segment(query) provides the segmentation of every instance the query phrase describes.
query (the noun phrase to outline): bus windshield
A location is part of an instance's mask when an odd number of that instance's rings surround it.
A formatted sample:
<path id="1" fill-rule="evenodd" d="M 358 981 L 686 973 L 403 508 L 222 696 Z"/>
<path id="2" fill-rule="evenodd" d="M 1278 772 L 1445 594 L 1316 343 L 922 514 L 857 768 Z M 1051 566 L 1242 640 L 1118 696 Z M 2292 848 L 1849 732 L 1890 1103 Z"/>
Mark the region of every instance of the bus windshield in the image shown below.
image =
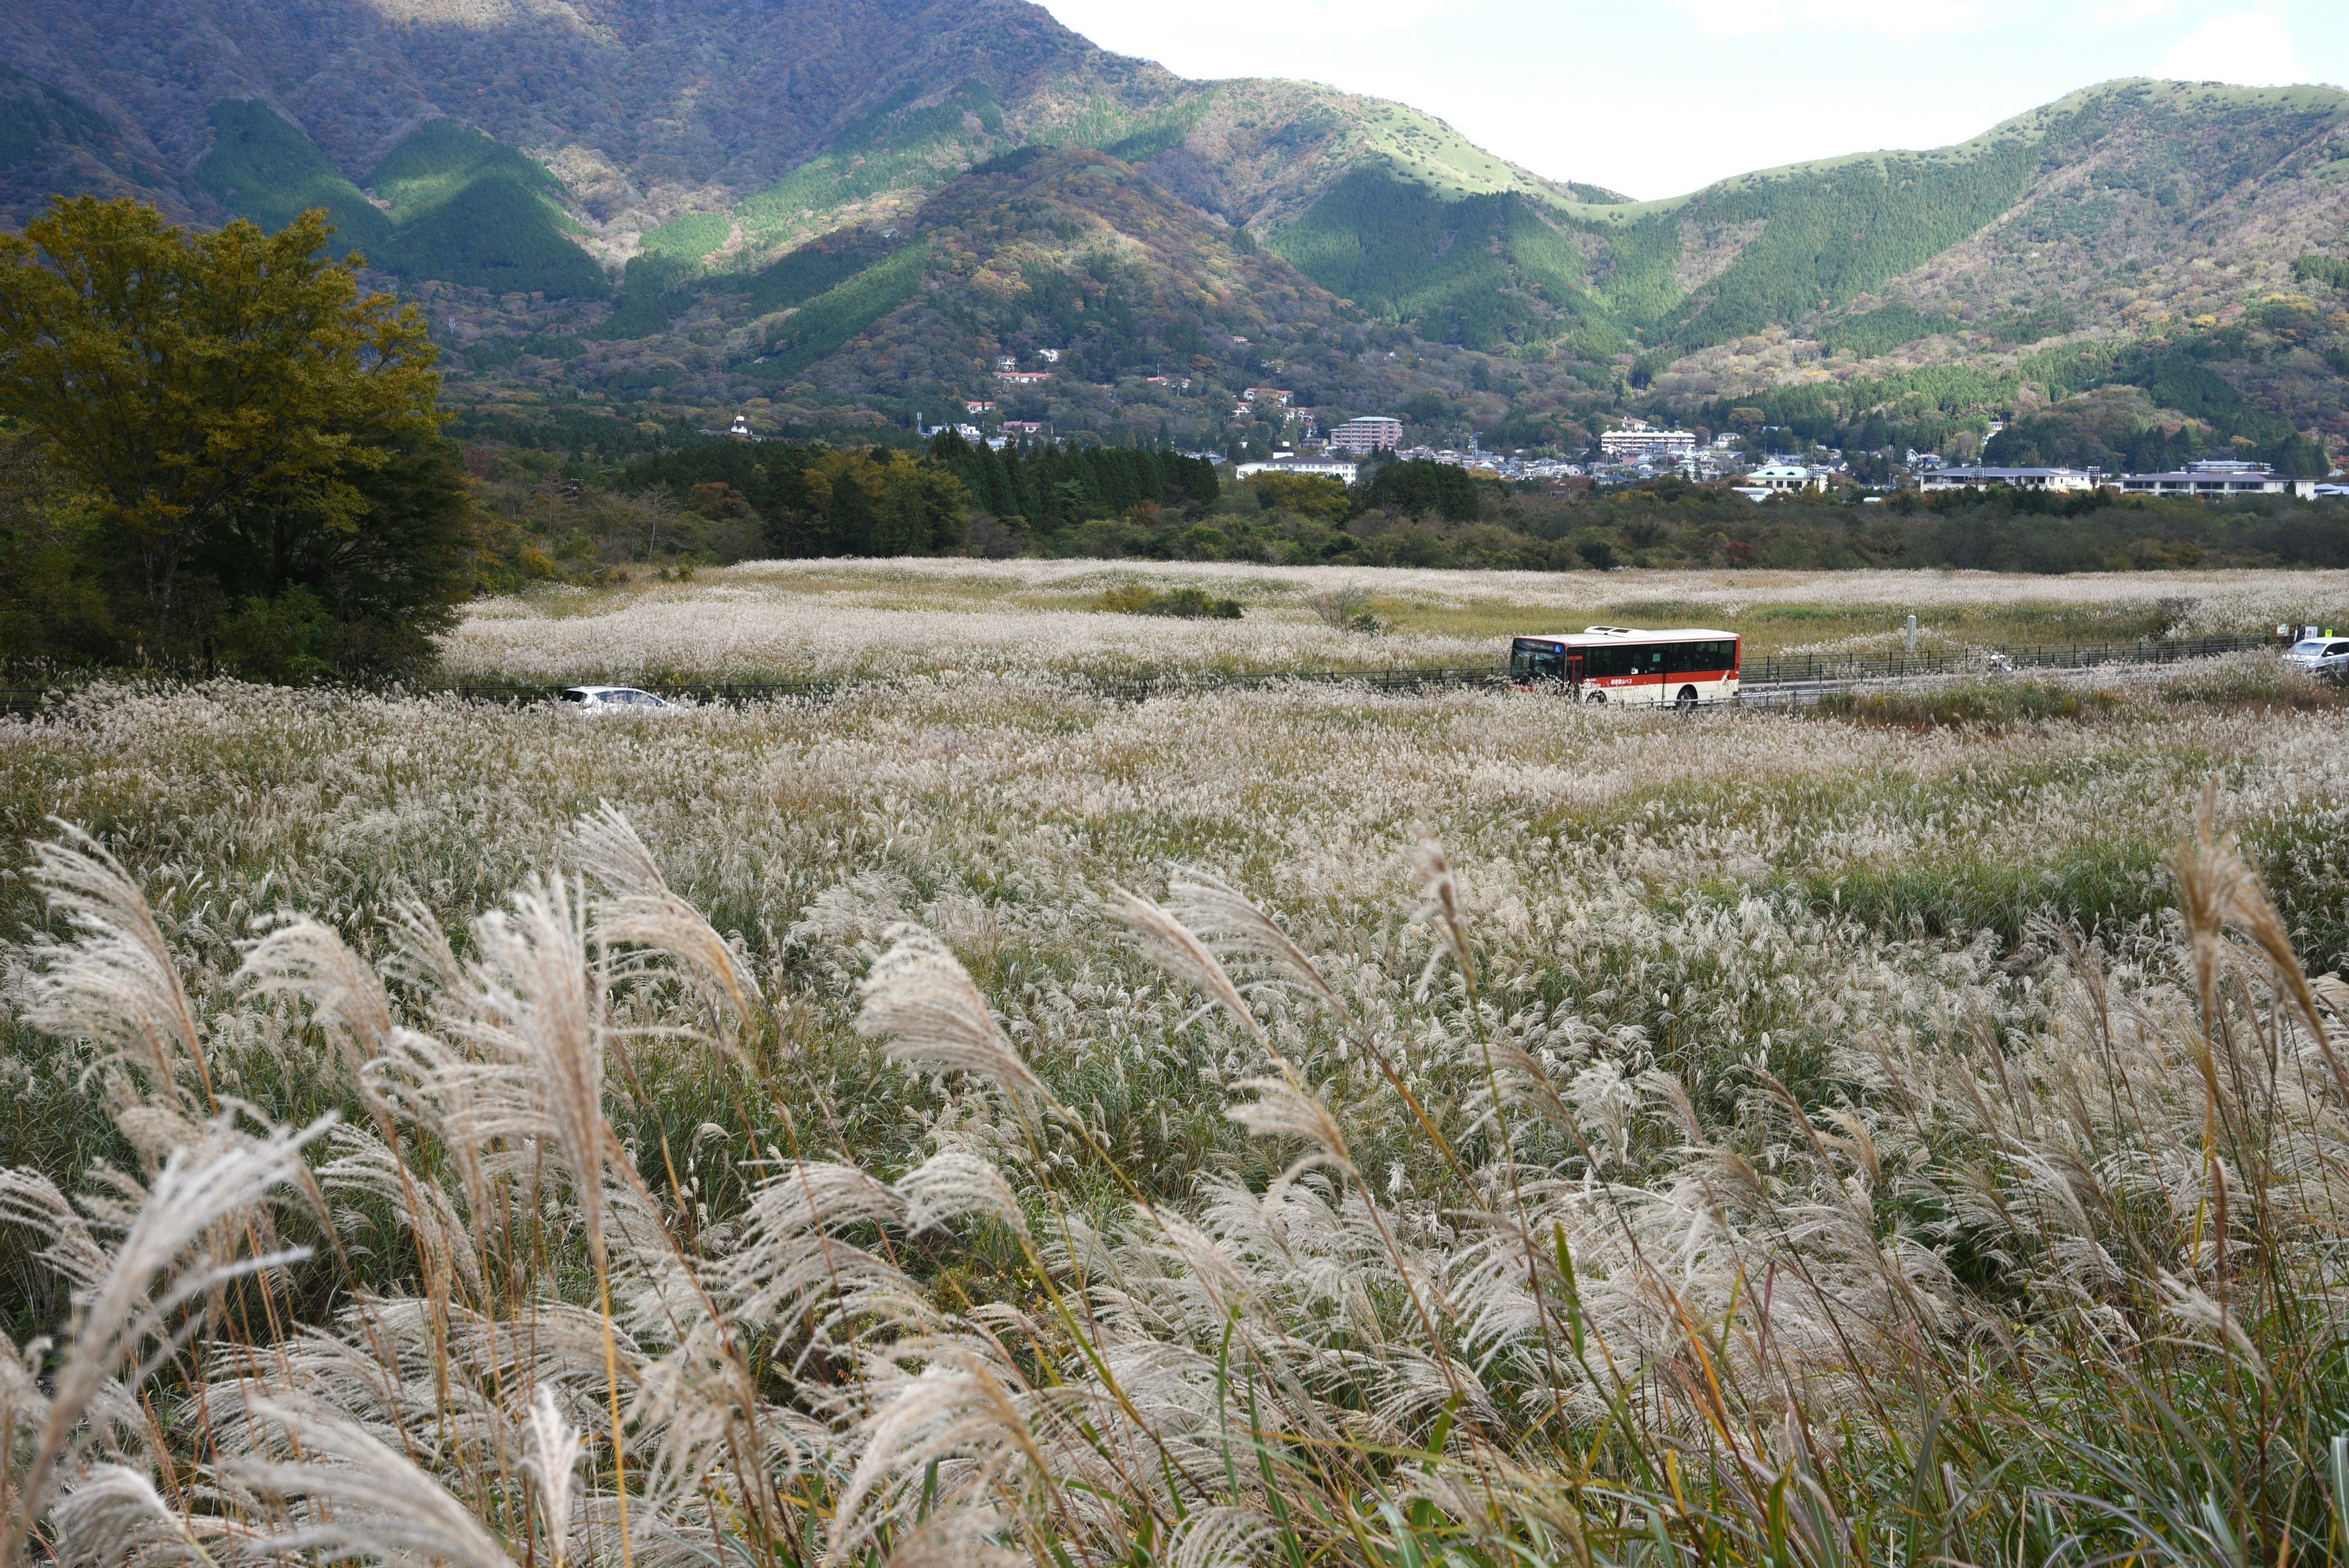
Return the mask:
<path id="1" fill-rule="evenodd" d="M 1513 645 L 1511 661 L 1511 680 L 1519 684 L 1563 680 L 1565 676 L 1565 657 L 1562 647 L 1519 639 Z"/>

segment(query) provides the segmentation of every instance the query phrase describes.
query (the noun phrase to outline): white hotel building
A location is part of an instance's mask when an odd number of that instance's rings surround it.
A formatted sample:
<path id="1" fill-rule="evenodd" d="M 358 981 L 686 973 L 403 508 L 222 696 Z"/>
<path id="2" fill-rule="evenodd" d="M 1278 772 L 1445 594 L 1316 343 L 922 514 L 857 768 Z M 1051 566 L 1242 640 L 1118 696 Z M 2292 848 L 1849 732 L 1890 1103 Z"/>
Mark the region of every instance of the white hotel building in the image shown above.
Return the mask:
<path id="1" fill-rule="evenodd" d="M 1600 448 L 1609 460 L 1619 462 L 1635 461 L 1641 458 L 1665 458 L 1676 461 L 1693 454 L 1697 444 L 1695 433 L 1683 430 L 1661 430 L 1636 420 L 1628 421 L 1622 429 L 1604 432 L 1600 438 Z"/>

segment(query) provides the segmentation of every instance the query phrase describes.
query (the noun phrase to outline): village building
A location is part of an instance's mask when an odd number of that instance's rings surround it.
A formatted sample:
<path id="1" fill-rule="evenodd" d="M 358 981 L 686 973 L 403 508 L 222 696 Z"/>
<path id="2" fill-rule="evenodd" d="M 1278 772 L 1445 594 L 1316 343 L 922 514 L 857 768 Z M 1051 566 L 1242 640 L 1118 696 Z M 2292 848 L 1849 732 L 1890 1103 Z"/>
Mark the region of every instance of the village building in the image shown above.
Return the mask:
<path id="1" fill-rule="evenodd" d="M 1306 474 L 1332 478 L 1349 486 L 1356 483 L 1360 471 L 1360 463 L 1335 457 L 1310 457 L 1277 454 L 1272 460 L 1242 463 L 1236 470 L 1237 478 L 1244 481 L 1257 474 L 1264 472 Z"/>
<path id="2" fill-rule="evenodd" d="M 2291 493 L 2303 499 L 2314 499 L 2319 492 L 2315 480 L 2294 480 L 2277 474 L 2267 465 L 2230 459 L 2214 459 L 2194 462 L 2179 472 L 2123 475 L 2117 483 L 2124 494 L 2209 498 L 2267 493 Z"/>
<path id="3" fill-rule="evenodd" d="M 2090 472 L 2067 468 L 1955 466 L 1921 471 L 1920 474 L 1920 489 L 1929 492 L 2003 486 L 2019 490 L 2057 492 L 2085 492 L 2098 487 L 2099 476 Z"/>
<path id="4" fill-rule="evenodd" d="M 1678 460 L 1693 453 L 1698 443 L 1694 432 L 1683 430 L 1662 430 L 1635 419 L 1627 421 L 1622 428 L 1603 432 L 1599 442 L 1603 454 L 1611 461 L 1629 462 L 1644 458 Z"/>
<path id="5" fill-rule="evenodd" d="M 1401 420 L 1387 416 L 1365 416 L 1348 421 L 1335 428 L 1329 433 L 1328 443 L 1330 447 L 1365 455 L 1381 451 L 1393 451 L 1402 439 L 1403 428 Z"/>
<path id="6" fill-rule="evenodd" d="M 1741 487 L 1741 493 L 1754 492 L 1775 494 L 1826 490 L 1827 482 L 1826 475 L 1802 464 L 1769 463 L 1747 472 Z"/>

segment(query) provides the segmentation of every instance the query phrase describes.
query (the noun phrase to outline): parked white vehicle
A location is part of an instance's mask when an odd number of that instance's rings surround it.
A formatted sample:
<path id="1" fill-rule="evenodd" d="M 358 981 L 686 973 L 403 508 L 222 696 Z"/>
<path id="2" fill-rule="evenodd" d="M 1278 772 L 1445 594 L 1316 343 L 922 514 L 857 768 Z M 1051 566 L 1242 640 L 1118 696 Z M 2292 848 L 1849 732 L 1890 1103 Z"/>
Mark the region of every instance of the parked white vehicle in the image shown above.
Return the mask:
<path id="1" fill-rule="evenodd" d="M 2316 675 L 2336 678 L 2349 676 L 2349 639 L 2332 639 L 2315 638 L 2302 640 L 2290 648 L 2282 657 L 2286 664 Z"/>
<path id="2" fill-rule="evenodd" d="M 656 695 L 637 689 L 614 686 L 580 686 L 568 689 L 561 693 L 561 700 L 589 714 L 639 713 L 674 709 L 675 705 Z"/>

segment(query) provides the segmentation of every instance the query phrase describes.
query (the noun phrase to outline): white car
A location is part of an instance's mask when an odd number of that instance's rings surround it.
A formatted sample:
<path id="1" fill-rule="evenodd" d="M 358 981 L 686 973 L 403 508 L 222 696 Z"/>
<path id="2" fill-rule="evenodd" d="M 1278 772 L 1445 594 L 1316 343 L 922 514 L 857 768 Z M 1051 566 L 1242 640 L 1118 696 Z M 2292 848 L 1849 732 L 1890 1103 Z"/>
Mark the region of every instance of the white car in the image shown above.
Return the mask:
<path id="1" fill-rule="evenodd" d="M 563 691 L 560 698 L 564 703 L 575 705 L 588 714 L 639 713 L 673 709 L 675 705 L 657 696 L 637 689 L 614 686 L 578 686 Z"/>
<path id="2" fill-rule="evenodd" d="M 2293 645 L 2282 657 L 2286 664 L 2312 674 L 2333 678 L 2349 677 L 2349 639 L 2328 639 L 2317 638 L 2302 640 Z"/>

